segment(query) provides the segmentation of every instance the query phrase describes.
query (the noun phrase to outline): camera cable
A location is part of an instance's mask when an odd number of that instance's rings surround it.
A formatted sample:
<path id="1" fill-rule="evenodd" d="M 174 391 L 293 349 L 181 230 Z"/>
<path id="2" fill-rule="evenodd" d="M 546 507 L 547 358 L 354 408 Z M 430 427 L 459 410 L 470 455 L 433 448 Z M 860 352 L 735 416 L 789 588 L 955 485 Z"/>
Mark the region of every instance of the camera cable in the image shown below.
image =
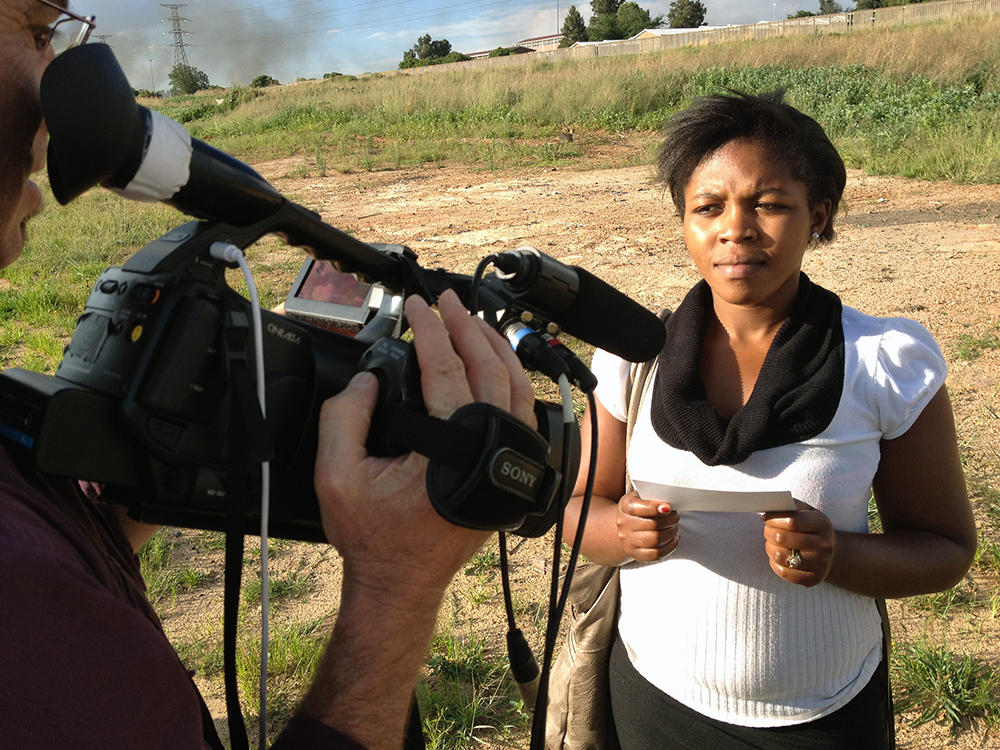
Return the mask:
<path id="1" fill-rule="evenodd" d="M 259 747 L 264 750 L 267 745 L 266 687 L 267 681 L 269 634 L 269 616 L 268 534 L 270 491 L 270 465 L 268 461 L 261 461 L 261 508 L 260 531 L 261 587 L 261 651 L 259 709 Z M 263 331 L 258 292 L 251 270 L 242 251 L 232 244 L 218 242 L 211 244 L 210 253 L 214 258 L 238 265 L 246 281 L 251 309 L 255 377 L 257 396 L 262 417 L 266 419 L 265 375 L 263 353 Z"/>
<path id="2" fill-rule="evenodd" d="M 556 534 L 553 551 L 552 589 L 549 617 L 546 630 L 545 648 L 538 690 L 538 694 L 541 698 L 536 705 L 533 717 L 530 745 L 531 750 L 543 750 L 545 745 L 548 687 L 549 677 L 560 624 L 566 605 L 583 538 L 583 534 L 592 497 L 598 451 L 598 429 L 595 399 L 592 392 L 587 392 L 591 423 L 591 447 L 588 466 L 588 474 L 576 533 L 568 560 L 561 590 L 557 596 L 559 574 L 561 565 L 560 554 L 564 522 L 561 514 L 556 525 Z M 567 498 L 572 488 L 564 487 Z"/>

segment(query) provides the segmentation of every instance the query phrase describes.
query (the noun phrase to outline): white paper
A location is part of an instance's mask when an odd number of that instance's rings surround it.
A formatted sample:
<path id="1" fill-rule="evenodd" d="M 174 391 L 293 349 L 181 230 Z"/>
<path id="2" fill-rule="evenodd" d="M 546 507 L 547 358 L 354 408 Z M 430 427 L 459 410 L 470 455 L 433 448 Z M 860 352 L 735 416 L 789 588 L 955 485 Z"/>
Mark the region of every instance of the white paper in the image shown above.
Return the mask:
<path id="1" fill-rule="evenodd" d="M 788 511 L 796 510 L 791 491 L 774 491 L 744 492 L 711 490 L 671 486 L 637 479 L 633 479 L 633 483 L 642 499 L 668 502 L 673 510 L 682 511 L 749 512 Z"/>

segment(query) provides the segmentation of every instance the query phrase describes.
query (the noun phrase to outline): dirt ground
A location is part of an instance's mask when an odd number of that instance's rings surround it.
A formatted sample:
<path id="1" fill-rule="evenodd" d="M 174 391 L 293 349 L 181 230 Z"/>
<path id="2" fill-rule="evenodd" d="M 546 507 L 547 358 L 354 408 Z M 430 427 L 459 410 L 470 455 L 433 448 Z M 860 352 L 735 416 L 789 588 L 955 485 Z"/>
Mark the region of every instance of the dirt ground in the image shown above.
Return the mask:
<path id="1" fill-rule="evenodd" d="M 563 261 L 590 270 L 650 308 L 676 305 L 699 277 L 686 252 L 672 204 L 646 167 L 585 171 L 543 168 L 497 173 L 454 167 L 303 177 L 300 158 L 257 166 L 287 196 L 322 213 L 325 220 L 365 241 L 406 244 L 418 253 L 421 264 L 470 273 L 483 255 L 529 244 Z M 989 485 L 1000 468 L 997 399 L 1000 382 L 1000 351 L 987 351 L 970 363 L 955 357 L 960 335 L 993 336 L 1000 321 L 1000 186 L 957 186 L 851 173 L 845 197 L 846 210 L 836 218 L 837 240 L 807 252 L 804 268 L 813 280 L 840 294 L 845 303 L 873 315 L 914 317 L 932 331 L 950 363 L 949 383 L 969 479 Z M 956 651 L 970 650 L 998 665 L 997 622 L 986 607 L 928 620 L 926 614 L 892 606 L 896 639 L 912 640 L 929 631 Z M 276 557 L 277 572 L 283 564 L 308 571 L 317 584 L 301 604 L 283 605 L 278 617 L 309 617 L 335 606 L 338 562 L 335 553 L 315 547 L 295 552 L 285 548 Z M 901 748 L 1000 748 L 1000 739 L 982 727 L 968 725 L 954 738 L 942 723 L 911 730 L 908 716 L 898 718 Z M 474 605 L 465 600 L 473 577 L 460 575 L 447 616 L 462 610 L 468 623 L 502 649 L 503 605 L 499 596 Z M 164 615 L 166 627 L 177 638 L 193 632 L 217 611 L 215 586 L 181 597 Z M 513 555 L 515 583 L 533 603 L 544 601 L 546 581 L 537 559 L 548 553 L 539 542 L 530 542 Z M 224 714 L 220 691 L 209 686 L 213 711 Z M 975 582 L 992 593 L 996 578 Z M 480 741 L 491 747 L 488 733 Z"/>

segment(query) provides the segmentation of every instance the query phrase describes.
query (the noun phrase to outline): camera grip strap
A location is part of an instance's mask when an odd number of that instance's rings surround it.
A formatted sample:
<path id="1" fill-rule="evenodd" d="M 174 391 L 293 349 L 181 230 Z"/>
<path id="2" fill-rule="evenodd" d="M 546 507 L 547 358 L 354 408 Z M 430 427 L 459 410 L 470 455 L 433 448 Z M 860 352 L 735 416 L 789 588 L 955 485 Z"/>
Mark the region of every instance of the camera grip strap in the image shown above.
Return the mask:
<path id="1" fill-rule="evenodd" d="M 486 403 L 473 403 L 460 408 L 446 421 L 396 405 L 391 407 L 387 425 L 388 436 L 398 444 L 429 458 L 426 486 L 432 504 L 439 514 L 451 523 L 474 529 L 511 531 L 521 526 L 529 514 L 544 514 L 550 507 L 561 478 L 559 473 L 547 464 L 549 445 L 539 433 L 507 412 Z"/>

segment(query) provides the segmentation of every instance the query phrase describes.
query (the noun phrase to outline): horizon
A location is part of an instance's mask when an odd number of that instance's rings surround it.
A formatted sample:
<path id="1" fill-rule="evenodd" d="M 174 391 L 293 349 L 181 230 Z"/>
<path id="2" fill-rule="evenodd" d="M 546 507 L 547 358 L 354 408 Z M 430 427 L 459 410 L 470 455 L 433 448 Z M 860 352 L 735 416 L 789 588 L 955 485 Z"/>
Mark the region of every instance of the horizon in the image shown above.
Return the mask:
<path id="1" fill-rule="evenodd" d="M 214 86 L 248 85 L 257 75 L 268 75 L 284 84 L 302 78 L 322 78 L 325 73 L 356 74 L 394 70 L 419 37 L 429 33 L 434 40 L 448 39 L 454 50 L 467 54 L 511 46 L 522 40 L 559 33 L 569 7 L 574 4 L 586 21 L 592 16 L 590 3 L 574 3 L 561 0 L 546 3 L 518 0 L 383 0 L 337 6 L 330 0 L 263 0 L 250 6 L 229 0 L 207 0 L 172 3 L 150 2 L 124 4 L 110 0 L 73 0 L 73 11 L 97 16 L 97 26 L 91 40 L 109 43 L 134 89 L 169 90 L 168 75 L 175 61 L 170 5 L 177 4 L 189 65 L 206 73 Z M 774 2 L 763 0 L 703 0 L 707 10 L 705 22 L 713 27 L 783 19 L 799 10 L 818 11 L 818 0 Z M 667 15 L 671 0 L 654 0 L 639 4 L 653 16 Z"/>

